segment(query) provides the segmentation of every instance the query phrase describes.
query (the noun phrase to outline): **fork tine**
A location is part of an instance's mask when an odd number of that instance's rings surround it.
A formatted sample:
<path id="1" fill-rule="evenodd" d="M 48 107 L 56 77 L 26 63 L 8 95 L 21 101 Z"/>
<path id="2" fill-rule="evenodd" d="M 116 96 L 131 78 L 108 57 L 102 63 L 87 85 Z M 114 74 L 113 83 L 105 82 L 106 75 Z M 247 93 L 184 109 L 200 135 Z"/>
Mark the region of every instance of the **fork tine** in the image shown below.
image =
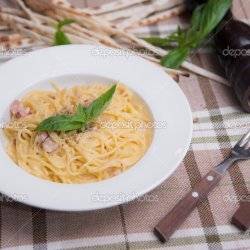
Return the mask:
<path id="1" fill-rule="evenodd" d="M 248 133 L 243 136 L 241 140 L 237 143 L 238 145 L 238 146 L 242 147 L 247 143 L 250 138 L 250 131 L 248 131 Z"/>
<path id="2" fill-rule="evenodd" d="M 250 140 L 248 140 L 246 144 L 245 142 L 244 148 L 245 150 L 249 150 L 250 146 Z"/>

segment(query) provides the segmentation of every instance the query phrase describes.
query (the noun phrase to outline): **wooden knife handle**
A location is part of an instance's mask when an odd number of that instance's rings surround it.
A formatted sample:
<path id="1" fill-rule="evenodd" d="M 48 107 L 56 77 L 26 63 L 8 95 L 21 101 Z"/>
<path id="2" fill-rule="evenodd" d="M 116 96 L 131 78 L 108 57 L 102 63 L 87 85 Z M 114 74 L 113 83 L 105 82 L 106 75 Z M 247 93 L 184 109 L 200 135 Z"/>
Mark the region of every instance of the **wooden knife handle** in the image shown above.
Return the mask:
<path id="1" fill-rule="evenodd" d="M 232 218 L 232 224 L 233 224 L 241 230 L 245 231 L 249 229 L 250 227 L 250 197 L 246 197 L 249 198 L 245 201 L 242 201 L 239 208 L 235 213 Z"/>
<path id="2" fill-rule="evenodd" d="M 213 170 L 211 170 L 179 203 L 155 226 L 154 231 L 156 235 L 162 242 L 166 242 L 174 232 L 185 220 L 196 207 L 199 203 L 205 199 L 210 191 L 214 189 L 221 179 L 222 175 Z"/>

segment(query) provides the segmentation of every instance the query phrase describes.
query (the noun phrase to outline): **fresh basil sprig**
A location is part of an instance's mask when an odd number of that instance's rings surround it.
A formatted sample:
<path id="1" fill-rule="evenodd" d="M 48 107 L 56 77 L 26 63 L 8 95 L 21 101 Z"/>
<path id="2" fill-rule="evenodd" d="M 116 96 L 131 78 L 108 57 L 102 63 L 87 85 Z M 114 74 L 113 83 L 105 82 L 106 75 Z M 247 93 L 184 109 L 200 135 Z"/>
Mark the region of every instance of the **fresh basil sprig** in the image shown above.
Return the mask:
<path id="1" fill-rule="evenodd" d="M 184 35 L 185 35 L 184 31 L 179 27 L 178 28 L 175 32 L 171 33 L 168 37 L 165 38 L 153 37 L 144 38 L 146 37 L 140 38 L 142 39 L 153 45 L 160 47 L 165 48 L 169 47 L 172 43 L 176 43 L 181 44 L 184 39 Z"/>
<path id="2" fill-rule="evenodd" d="M 161 39 L 162 38 L 150 38 L 144 39 L 150 43 L 160 47 L 167 47 L 172 42 L 177 43 L 178 47 L 173 50 L 161 59 L 161 65 L 170 68 L 176 68 L 180 67 L 183 62 L 188 56 L 191 50 L 192 49 L 197 48 L 201 45 L 201 41 L 205 38 L 216 28 L 228 11 L 232 5 L 232 0 L 209 0 L 208 2 L 197 7 L 193 13 L 190 27 L 187 31 L 183 31 L 179 27 L 177 32 L 172 33 L 169 37 Z"/>
<path id="3" fill-rule="evenodd" d="M 65 131 L 63 132 L 79 129 L 83 130 L 86 128 L 87 124 L 100 115 L 108 106 L 109 105 L 114 94 L 116 89 L 116 85 L 115 83 L 108 91 L 103 94 L 98 98 L 92 102 L 88 108 L 84 108 L 80 103 L 78 106 L 75 115 L 60 115 L 52 116 L 44 120 L 36 127 L 35 131 L 58 131 L 56 132 Z"/>
<path id="4" fill-rule="evenodd" d="M 71 43 L 68 37 L 62 29 L 62 27 L 70 24 L 76 22 L 72 19 L 67 19 L 65 20 L 60 22 L 56 24 L 51 24 L 56 28 L 56 32 L 54 36 L 54 45 L 58 46 L 59 45 L 64 45 L 71 44 Z"/>

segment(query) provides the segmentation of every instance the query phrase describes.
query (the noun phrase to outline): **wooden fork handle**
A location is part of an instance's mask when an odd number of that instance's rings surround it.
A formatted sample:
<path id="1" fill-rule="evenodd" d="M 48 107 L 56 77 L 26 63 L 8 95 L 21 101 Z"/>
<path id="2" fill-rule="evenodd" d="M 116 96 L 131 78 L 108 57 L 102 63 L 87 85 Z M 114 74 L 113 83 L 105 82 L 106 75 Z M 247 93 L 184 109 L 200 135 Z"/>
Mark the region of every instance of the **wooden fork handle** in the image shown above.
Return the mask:
<path id="1" fill-rule="evenodd" d="M 247 196 L 245 201 L 242 201 L 240 204 L 240 206 L 233 216 L 232 219 L 232 224 L 233 224 L 241 230 L 245 231 L 249 229 L 250 227 L 250 203 L 249 196 Z"/>
<path id="2" fill-rule="evenodd" d="M 215 171 L 211 170 L 179 203 L 155 226 L 154 231 L 156 235 L 162 242 L 166 242 L 174 232 L 185 220 L 190 214 L 197 206 L 201 202 L 207 197 L 208 193 L 214 189 L 221 179 L 222 175 Z"/>

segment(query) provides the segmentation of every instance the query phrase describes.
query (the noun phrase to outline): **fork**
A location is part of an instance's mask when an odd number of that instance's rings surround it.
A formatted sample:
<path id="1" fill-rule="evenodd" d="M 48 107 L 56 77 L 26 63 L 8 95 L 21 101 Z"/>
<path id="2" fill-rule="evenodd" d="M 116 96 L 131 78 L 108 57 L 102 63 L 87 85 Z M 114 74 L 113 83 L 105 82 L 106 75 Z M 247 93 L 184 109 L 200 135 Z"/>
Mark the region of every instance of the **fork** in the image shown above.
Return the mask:
<path id="1" fill-rule="evenodd" d="M 205 199 L 210 192 L 214 189 L 228 169 L 238 160 L 245 160 L 250 159 L 250 130 L 234 147 L 229 157 L 223 162 L 210 170 L 194 188 L 166 215 L 154 228 L 154 232 L 159 239 L 163 242 L 168 241 L 170 237 L 174 232 L 185 220 L 197 206 L 199 204 Z"/>

